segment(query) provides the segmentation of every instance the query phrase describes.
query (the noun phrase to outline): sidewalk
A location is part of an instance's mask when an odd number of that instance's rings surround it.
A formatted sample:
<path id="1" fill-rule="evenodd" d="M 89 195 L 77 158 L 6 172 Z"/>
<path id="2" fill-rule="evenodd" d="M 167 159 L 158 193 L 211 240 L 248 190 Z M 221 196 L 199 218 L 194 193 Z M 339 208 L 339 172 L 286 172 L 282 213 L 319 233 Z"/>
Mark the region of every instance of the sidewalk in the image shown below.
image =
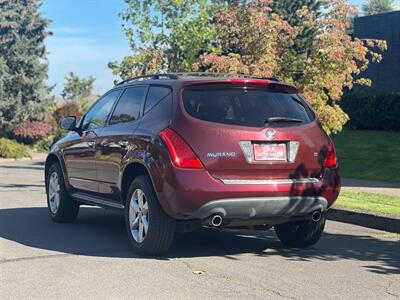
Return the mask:
<path id="1" fill-rule="evenodd" d="M 30 153 L 32 157 L 32 158 L 13 159 L 10 159 L 0 158 L 0 163 L 14 162 L 29 161 L 45 161 L 46 157 L 47 157 L 47 153 L 37 152 L 32 152 Z"/>
<path id="2" fill-rule="evenodd" d="M 377 229 L 379 229 L 391 232 L 400 233 L 400 220 L 398 217 L 390 216 L 374 212 L 368 212 L 351 208 L 334 207 L 328 211 L 328 219 L 367 227 Z M 400 183 L 394 183 L 374 181 L 356 179 L 342 178 L 342 190 L 356 192 L 362 192 L 393 196 L 400 196 Z"/>
<path id="3" fill-rule="evenodd" d="M 371 193 L 388 195 L 391 196 L 400 196 L 400 183 L 389 183 L 387 182 L 373 181 L 356 179 L 342 178 L 342 190 L 346 190 Z"/>

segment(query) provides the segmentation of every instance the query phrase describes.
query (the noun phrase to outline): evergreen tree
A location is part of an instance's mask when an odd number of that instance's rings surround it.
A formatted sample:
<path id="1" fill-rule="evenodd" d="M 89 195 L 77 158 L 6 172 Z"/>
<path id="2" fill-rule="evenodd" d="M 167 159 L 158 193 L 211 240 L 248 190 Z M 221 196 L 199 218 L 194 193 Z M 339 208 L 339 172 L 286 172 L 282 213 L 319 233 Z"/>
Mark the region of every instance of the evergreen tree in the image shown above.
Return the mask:
<path id="1" fill-rule="evenodd" d="M 392 11 L 396 9 L 395 4 L 395 0 L 367 0 L 362 6 L 362 10 L 365 16 L 366 15 L 370 15 L 382 13 Z"/>
<path id="2" fill-rule="evenodd" d="M 303 8 L 306 8 L 308 12 L 315 13 L 317 18 L 321 15 L 321 10 L 325 4 L 325 1 L 317 0 L 300 0 L 296 1 L 278 0 L 273 0 L 272 11 L 279 14 L 283 20 L 287 21 L 291 26 L 291 27 L 300 29 L 300 31 L 293 42 L 293 46 L 289 49 L 296 58 L 297 56 L 298 65 L 293 65 L 294 71 L 298 71 L 302 69 L 302 61 L 307 57 L 307 53 L 311 48 L 319 29 L 311 26 L 307 23 L 307 19 L 300 13 Z"/>
<path id="3" fill-rule="evenodd" d="M 51 34 L 46 29 L 50 21 L 42 17 L 39 11 L 41 3 L 36 0 L 0 0 L 0 136 L 5 135 L 10 125 L 27 120 L 40 120 L 44 118 L 47 107 L 54 100 L 49 94 L 52 88 L 44 84 L 47 77 L 48 66 L 46 60 L 46 54 L 44 42 L 45 38 Z"/>
<path id="4" fill-rule="evenodd" d="M 92 95 L 93 85 L 95 79 L 92 75 L 87 78 L 81 78 L 77 75 L 72 72 L 70 72 L 67 77 L 65 77 L 66 82 L 62 91 L 61 96 L 65 99 L 79 99 L 86 98 Z"/>

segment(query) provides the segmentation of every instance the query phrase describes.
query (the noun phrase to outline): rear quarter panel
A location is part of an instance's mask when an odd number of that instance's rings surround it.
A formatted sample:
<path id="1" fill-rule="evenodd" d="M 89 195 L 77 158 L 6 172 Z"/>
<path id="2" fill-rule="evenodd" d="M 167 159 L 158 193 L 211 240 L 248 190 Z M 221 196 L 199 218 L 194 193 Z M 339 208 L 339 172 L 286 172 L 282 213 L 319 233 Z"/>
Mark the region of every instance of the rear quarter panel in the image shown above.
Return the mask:
<path id="1" fill-rule="evenodd" d="M 133 163 L 140 163 L 145 167 L 150 175 L 155 191 L 159 199 L 160 204 L 166 213 L 170 215 L 174 215 L 169 198 L 170 192 L 169 185 L 170 179 L 168 170 L 171 164 L 167 151 L 159 135 L 160 132 L 171 124 L 171 120 L 173 113 L 173 92 L 171 96 L 165 99 L 152 108 L 148 113 L 143 116 L 131 142 L 132 147 L 123 163 L 121 174 L 119 182 L 120 189 L 122 189 L 122 177 L 127 166 Z"/>

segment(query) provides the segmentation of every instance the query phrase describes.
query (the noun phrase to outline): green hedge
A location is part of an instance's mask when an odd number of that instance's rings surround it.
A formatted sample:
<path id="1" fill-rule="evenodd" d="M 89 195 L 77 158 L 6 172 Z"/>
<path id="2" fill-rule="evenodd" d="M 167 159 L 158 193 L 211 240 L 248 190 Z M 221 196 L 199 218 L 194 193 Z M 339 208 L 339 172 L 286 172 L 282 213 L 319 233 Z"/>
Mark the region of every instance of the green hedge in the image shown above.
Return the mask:
<path id="1" fill-rule="evenodd" d="M 37 141 L 33 146 L 33 148 L 39 152 L 45 152 L 47 153 L 51 148 L 54 143 L 62 137 L 62 136 L 51 134 Z"/>
<path id="2" fill-rule="evenodd" d="M 0 138 L 0 158 L 10 158 L 19 159 L 25 157 L 31 157 L 27 147 L 23 145 L 18 143 L 15 141 L 3 138 Z"/>
<path id="3" fill-rule="evenodd" d="M 345 112 L 349 115 L 350 119 L 347 125 L 349 128 L 356 129 L 364 129 L 387 130 L 400 131 L 400 93 L 386 93 L 374 91 L 352 91 L 354 92 L 349 92 L 344 95 L 341 102 L 341 106 Z"/>

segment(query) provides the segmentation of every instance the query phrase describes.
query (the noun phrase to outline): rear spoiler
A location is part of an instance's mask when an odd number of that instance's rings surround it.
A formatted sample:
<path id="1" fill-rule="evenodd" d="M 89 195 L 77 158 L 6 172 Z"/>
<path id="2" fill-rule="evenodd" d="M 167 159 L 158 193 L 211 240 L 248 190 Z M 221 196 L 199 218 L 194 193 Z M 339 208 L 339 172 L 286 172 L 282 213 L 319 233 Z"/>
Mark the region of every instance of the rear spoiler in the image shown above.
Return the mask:
<path id="1" fill-rule="evenodd" d="M 233 79 L 220 80 L 200 81 L 196 81 L 189 85 L 192 86 L 203 85 L 210 85 L 227 84 L 247 86 L 260 87 L 265 87 L 269 89 L 289 93 L 298 93 L 298 89 L 294 86 L 288 83 L 281 82 L 273 80 L 265 79 L 261 79 L 231 78 Z"/>

